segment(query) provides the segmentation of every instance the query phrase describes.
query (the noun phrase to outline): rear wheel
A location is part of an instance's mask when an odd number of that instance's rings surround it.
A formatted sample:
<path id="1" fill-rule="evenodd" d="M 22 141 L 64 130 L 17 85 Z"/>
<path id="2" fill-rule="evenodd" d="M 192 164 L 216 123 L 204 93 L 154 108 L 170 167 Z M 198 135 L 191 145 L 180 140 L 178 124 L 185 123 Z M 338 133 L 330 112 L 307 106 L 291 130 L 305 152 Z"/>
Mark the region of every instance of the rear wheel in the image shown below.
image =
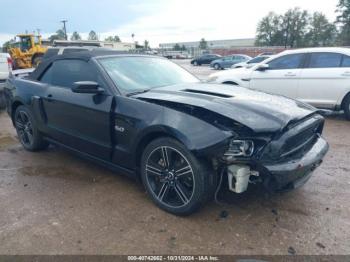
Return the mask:
<path id="1" fill-rule="evenodd" d="M 214 66 L 215 69 L 217 70 L 221 69 L 220 65 L 217 63 L 215 63 Z"/>
<path id="2" fill-rule="evenodd" d="M 193 65 L 194 63 L 194 66 L 198 66 L 199 65 L 197 61 L 194 61 Z"/>
<path id="3" fill-rule="evenodd" d="M 141 175 L 143 183 L 148 193 L 157 206 L 166 211 L 178 215 L 189 215 L 197 210 L 210 199 L 213 186 L 210 177 L 212 175 L 209 168 L 196 159 L 186 148 L 186 147 L 177 141 L 171 138 L 161 138 L 151 142 L 146 148 L 141 159 Z"/>
<path id="4" fill-rule="evenodd" d="M 38 130 L 35 123 L 34 119 L 30 110 L 24 106 L 19 106 L 16 110 L 14 118 L 17 134 L 20 141 L 24 148 L 29 151 L 36 151 L 41 150 L 47 148 L 49 144 L 45 141 L 44 141 L 42 136 Z"/>
<path id="5" fill-rule="evenodd" d="M 350 93 L 345 99 L 343 103 L 343 107 L 345 115 L 348 120 L 350 120 Z"/>

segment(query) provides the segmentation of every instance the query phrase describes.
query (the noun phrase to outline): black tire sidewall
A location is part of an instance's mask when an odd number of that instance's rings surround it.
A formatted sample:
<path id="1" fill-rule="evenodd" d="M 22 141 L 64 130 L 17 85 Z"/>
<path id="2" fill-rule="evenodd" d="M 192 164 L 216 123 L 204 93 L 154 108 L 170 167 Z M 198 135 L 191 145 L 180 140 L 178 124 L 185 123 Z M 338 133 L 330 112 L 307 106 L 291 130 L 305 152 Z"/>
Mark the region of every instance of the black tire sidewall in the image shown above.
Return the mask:
<path id="1" fill-rule="evenodd" d="M 6 101 L 4 91 L 0 91 L 0 110 L 5 109 L 6 107 Z"/>
<path id="2" fill-rule="evenodd" d="M 350 120 L 350 95 L 349 95 L 345 98 L 344 103 L 344 113 L 347 120 Z"/>
<path id="3" fill-rule="evenodd" d="M 140 169 L 142 182 L 149 196 L 150 196 L 157 206 L 164 210 L 173 214 L 182 216 L 191 214 L 196 211 L 205 203 L 206 203 L 210 194 L 208 179 L 208 169 L 203 165 L 194 157 L 192 153 L 187 150 L 185 146 L 176 140 L 168 137 L 163 137 L 165 138 L 160 138 L 153 141 L 146 147 L 142 155 Z M 180 207 L 170 207 L 164 204 L 157 199 L 150 188 L 147 181 L 145 168 L 147 159 L 150 153 L 156 148 L 162 146 L 169 146 L 174 148 L 186 157 L 190 164 L 192 168 L 195 182 L 194 192 L 192 197 L 190 201 L 187 205 Z"/>

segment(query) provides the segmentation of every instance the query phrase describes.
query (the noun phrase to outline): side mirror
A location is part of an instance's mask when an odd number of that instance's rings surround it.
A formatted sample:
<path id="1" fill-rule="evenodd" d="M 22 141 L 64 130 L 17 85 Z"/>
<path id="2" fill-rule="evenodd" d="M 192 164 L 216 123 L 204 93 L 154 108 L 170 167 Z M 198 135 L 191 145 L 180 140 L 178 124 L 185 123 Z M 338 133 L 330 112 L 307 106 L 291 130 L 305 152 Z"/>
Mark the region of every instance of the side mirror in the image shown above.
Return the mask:
<path id="1" fill-rule="evenodd" d="M 75 93 L 96 94 L 98 94 L 103 92 L 104 91 L 103 89 L 99 87 L 99 84 L 93 81 L 77 81 L 79 82 L 75 82 L 73 88 L 72 86 L 72 91 Z"/>
<path id="2" fill-rule="evenodd" d="M 259 64 L 257 68 L 255 69 L 258 71 L 264 71 L 269 69 L 269 65 L 267 64 Z"/>

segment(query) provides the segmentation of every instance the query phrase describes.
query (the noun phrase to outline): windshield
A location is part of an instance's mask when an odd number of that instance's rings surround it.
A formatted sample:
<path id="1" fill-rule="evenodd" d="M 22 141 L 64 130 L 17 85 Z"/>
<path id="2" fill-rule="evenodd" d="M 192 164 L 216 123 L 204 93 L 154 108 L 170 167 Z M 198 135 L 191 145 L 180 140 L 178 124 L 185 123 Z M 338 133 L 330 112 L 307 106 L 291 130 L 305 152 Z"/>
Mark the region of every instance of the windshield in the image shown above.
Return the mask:
<path id="1" fill-rule="evenodd" d="M 252 59 L 249 61 L 248 60 L 249 65 L 251 63 L 259 63 L 267 59 L 269 57 L 259 56 L 257 57 L 256 57 Z"/>
<path id="2" fill-rule="evenodd" d="M 194 83 L 200 81 L 194 76 L 181 67 L 172 62 L 171 62 L 166 59 L 154 57 L 144 57 L 130 56 L 128 57 L 114 57 L 102 58 L 99 60 L 102 65 L 116 85 L 122 92 L 127 94 L 159 87 L 164 86 L 186 83 Z"/>

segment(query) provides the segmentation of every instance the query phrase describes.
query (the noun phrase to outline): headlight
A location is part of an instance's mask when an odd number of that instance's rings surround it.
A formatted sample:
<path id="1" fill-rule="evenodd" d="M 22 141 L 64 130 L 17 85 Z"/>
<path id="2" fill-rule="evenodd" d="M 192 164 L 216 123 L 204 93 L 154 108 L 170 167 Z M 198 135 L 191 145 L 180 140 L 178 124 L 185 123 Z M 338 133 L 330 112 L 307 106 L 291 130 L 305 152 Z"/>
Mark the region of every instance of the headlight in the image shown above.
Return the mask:
<path id="1" fill-rule="evenodd" d="M 254 142 L 251 140 L 231 140 L 228 151 L 224 154 L 227 156 L 234 156 L 249 157 L 253 155 L 254 151 Z"/>
<path id="2" fill-rule="evenodd" d="M 215 82 L 218 78 L 218 76 L 211 76 L 213 77 L 209 77 L 207 81 L 208 82 Z"/>

